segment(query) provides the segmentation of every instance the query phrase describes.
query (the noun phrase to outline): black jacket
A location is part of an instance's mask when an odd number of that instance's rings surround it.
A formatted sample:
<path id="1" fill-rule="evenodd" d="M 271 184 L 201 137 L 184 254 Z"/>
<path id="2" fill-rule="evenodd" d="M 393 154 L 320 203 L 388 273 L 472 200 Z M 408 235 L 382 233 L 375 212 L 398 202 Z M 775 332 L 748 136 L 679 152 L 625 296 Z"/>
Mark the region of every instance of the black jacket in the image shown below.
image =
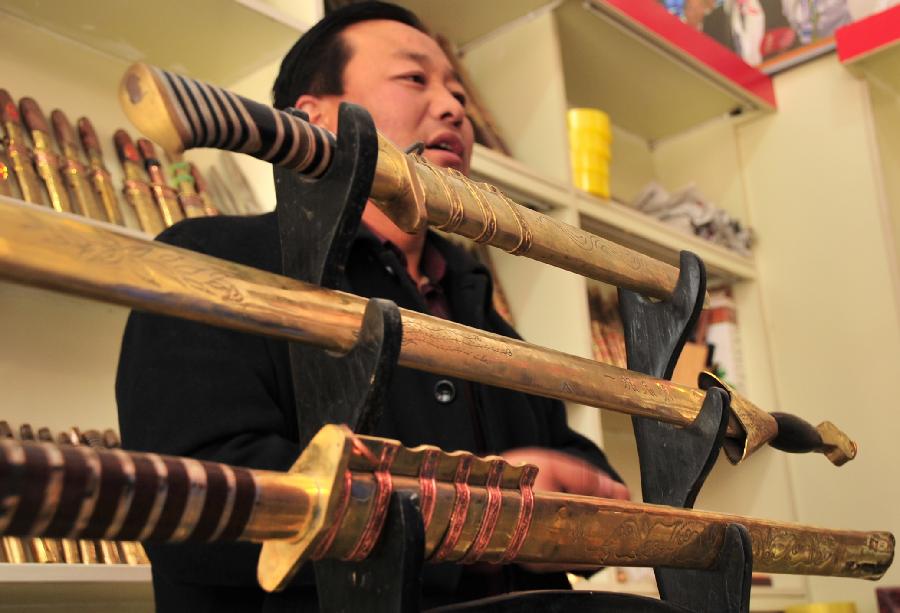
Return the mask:
<path id="1" fill-rule="evenodd" d="M 286 470 L 300 454 L 288 354 L 286 342 L 172 318 L 135 312 L 131 314 L 124 334 L 116 387 L 122 441 L 127 449 L 188 456 L 254 468 Z M 486 455 L 524 446 L 541 446 L 569 452 L 618 477 L 596 445 L 568 428 L 562 402 L 399 367 L 394 374 L 386 409 L 375 434 L 400 440 L 405 445 L 434 444 L 446 450 L 463 449 Z M 221 544 L 206 546 L 149 546 L 158 610 L 263 611 L 264 593 L 256 586 L 255 567 L 259 546 L 248 544 Z M 220 217 L 184 221 L 163 233 L 158 240 L 272 272 L 282 270 L 276 215 L 268 214 L 250 218 Z M 447 272 L 442 284 L 456 322 L 513 337 L 517 334 L 491 307 L 491 281 L 486 270 L 459 248 L 432 234 L 428 239 L 446 258 Z M 352 246 L 347 268 L 348 287 L 361 296 L 387 298 L 408 309 L 426 311 L 425 305 L 394 251 L 363 230 Z M 460 566 L 426 567 L 426 591 L 435 603 L 466 597 L 467 581 L 460 587 Z M 558 575 L 534 576 L 512 566 L 504 571 L 509 589 L 559 587 L 564 580 Z M 443 378 L 451 381 L 456 391 L 454 401 L 443 405 L 435 398 L 435 384 Z M 312 594 L 299 577 L 294 589 Z M 265 610 L 275 610 L 274 600 L 270 598 Z"/>

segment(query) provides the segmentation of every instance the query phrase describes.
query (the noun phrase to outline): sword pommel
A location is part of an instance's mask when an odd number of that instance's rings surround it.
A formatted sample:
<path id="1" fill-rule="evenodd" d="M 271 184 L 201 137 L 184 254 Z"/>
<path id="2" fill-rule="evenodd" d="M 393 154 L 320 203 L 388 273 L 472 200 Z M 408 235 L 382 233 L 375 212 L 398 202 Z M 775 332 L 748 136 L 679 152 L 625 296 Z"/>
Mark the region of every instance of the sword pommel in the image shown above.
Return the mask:
<path id="1" fill-rule="evenodd" d="M 144 64 L 133 64 L 126 72 L 121 82 L 119 94 L 120 102 L 127 116 L 141 132 L 169 153 L 180 153 L 190 148 L 209 147 L 244 153 L 279 166 L 283 166 L 314 178 L 321 176 L 330 165 L 335 145 L 334 135 L 292 114 L 274 109 L 270 106 L 249 100 L 223 89 Z"/>

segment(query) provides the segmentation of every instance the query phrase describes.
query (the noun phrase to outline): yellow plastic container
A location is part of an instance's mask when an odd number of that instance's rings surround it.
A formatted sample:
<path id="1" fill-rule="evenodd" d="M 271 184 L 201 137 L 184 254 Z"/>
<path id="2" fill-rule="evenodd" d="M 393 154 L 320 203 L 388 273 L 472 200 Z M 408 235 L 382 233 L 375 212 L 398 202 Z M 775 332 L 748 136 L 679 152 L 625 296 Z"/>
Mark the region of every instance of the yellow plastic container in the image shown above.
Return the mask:
<path id="1" fill-rule="evenodd" d="M 568 111 L 567 119 L 570 153 L 570 161 L 573 184 L 578 188 L 603 198 L 608 198 L 610 194 L 609 183 L 609 162 L 611 158 L 611 143 L 612 139 L 608 114 L 597 109 L 585 108 L 573 108 Z"/>
<path id="2" fill-rule="evenodd" d="M 832 602 L 830 603 L 817 603 L 802 605 L 793 605 L 786 608 L 784 613 L 857 613 L 857 608 L 853 602 Z"/>
<path id="3" fill-rule="evenodd" d="M 608 137 L 611 134 L 609 116 L 601 110 L 592 108 L 570 108 L 567 114 L 567 122 L 569 130 L 579 131 L 584 130 L 597 131 L 603 133 Z"/>

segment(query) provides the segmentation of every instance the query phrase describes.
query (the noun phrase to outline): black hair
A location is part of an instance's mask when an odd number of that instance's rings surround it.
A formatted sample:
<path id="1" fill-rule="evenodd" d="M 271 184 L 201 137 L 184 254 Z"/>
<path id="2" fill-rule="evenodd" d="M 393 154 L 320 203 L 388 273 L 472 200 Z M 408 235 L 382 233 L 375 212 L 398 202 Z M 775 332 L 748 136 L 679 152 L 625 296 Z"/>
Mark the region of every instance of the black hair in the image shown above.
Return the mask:
<path id="1" fill-rule="evenodd" d="M 429 32 L 415 14 L 404 8 L 383 2 L 372 1 L 346 5 L 329 13 L 299 38 L 283 59 L 272 92 L 274 108 L 282 109 L 293 106 L 302 94 L 323 95 L 339 95 L 343 93 L 343 73 L 352 51 L 341 36 L 342 31 L 352 24 L 370 20 L 391 20 L 405 24 L 425 33 Z"/>

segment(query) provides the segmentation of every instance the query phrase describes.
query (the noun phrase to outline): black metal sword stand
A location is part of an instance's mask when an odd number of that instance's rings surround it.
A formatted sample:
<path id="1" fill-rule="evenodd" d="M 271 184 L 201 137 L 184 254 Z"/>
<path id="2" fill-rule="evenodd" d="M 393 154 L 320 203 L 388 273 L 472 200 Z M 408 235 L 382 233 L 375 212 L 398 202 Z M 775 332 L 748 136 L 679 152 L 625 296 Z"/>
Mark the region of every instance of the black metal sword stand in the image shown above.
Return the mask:
<path id="1" fill-rule="evenodd" d="M 718 457 L 724 438 L 729 415 L 729 397 L 723 389 L 711 388 L 707 393 L 701 412 L 690 427 L 680 428 L 654 420 L 632 418 L 639 457 L 644 502 L 691 508 L 707 475 Z M 706 287 L 705 269 L 701 260 L 691 253 L 682 251 L 680 275 L 673 297 L 667 301 L 653 302 L 631 291 L 619 289 L 620 309 L 624 326 L 629 369 L 665 379 L 670 379 L 685 341 L 695 325 L 701 309 Z M 752 568 L 752 553 L 748 531 L 741 525 L 732 524 L 727 527 L 725 541 L 719 553 L 717 569 L 702 571 L 656 568 L 655 572 L 661 600 L 696 612 L 744 613 L 749 610 L 750 577 Z"/>
<path id="2" fill-rule="evenodd" d="M 349 254 L 371 189 L 377 158 L 377 136 L 371 117 L 360 107 L 343 104 L 340 109 L 337 145 L 328 171 L 318 180 L 308 180 L 291 171 L 275 167 L 276 208 L 282 255 L 283 275 L 334 289 L 349 289 L 344 273 Z M 300 445 L 305 448 L 312 436 L 326 423 L 344 423 L 360 434 L 372 431 L 381 415 L 386 392 L 400 352 L 402 329 L 399 308 L 389 300 L 371 299 L 367 304 L 357 342 L 347 354 L 338 357 L 322 350 L 294 343 L 289 348 Z M 325 560 L 313 563 L 320 611 L 418 611 L 424 537 L 421 519 L 414 500 L 394 494 L 382 537 L 371 557 L 360 563 Z"/>

